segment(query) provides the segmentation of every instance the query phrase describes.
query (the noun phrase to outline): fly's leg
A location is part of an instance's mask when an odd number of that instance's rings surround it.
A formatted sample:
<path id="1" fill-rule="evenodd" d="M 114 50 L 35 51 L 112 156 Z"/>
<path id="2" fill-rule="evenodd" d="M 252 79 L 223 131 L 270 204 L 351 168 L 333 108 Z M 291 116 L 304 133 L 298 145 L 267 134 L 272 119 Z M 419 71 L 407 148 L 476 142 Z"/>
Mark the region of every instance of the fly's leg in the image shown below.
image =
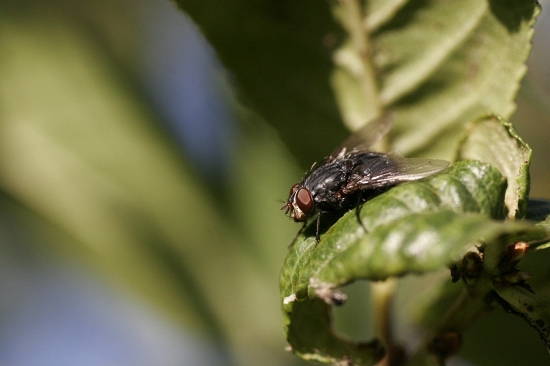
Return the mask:
<path id="1" fill-rule="evenodd" d="M 321 221 L 321 214 L 327 213 L 330 211 L 321 211 L 317 214 L 316 223 L 316 240 L 315 249 L 320 241 Z M 289 243 L 288 249 L 292 248 L 292 247 L 297 239 L 303 232 L 308 224 L 308 223 L 307 220 L 295 236 L 290 244 Z"/>
<path id="2" fill-rule="evenodd" d="M 363 191 L 359 194 L 358 199 L 356 206 L 356 216 L 358 221 L 367 234 L 368 232 L 367 228 L 364 225 L 361 219 L 360 214 L 363 204 L 364 203 L 382 193 L 385 190 L 381 190 L 377 189 L 378 190 L 367 190 Z"/>
<path id="3" fill-rule="evenodd" d="M 359 205 L 356 210 L 356 216 L 359 223 L 365 231 L 366 234 L 368 232 L 361 219 L 360 215 L 360 211 L 362 207 L 362 205 Z"/>
<path id="4" fill-rule="evenodd" d="M 330 213 L 330 211 L 320 211 L 317 216 L 316 229 L 316 241 L 315 248 L 316 248 L 320 241 L 321 222 L 321 215 L 323 214 Z"/>
<path id="5" fill-rule="evenodd" d="M 362 208 L 362 202 L 363 204 L 366 200 L 365 198 L 364 200 L 363 193 L 362 191 L 358 198 L 357 206 L 356 211 L 356 217 L 362 228 L 364 229 L 365 233 L 369 233 L 368 232 L 362 221 L 360 216 L 360 212 Z"/>
<path id="6" fill-rule="evenodd" d="M 317 216 L 316 229 L 316 241 L 315 248 L 316 248 L 320 240 L 320 229 L 321 213 L 324 211 L 320 211 Z"/>

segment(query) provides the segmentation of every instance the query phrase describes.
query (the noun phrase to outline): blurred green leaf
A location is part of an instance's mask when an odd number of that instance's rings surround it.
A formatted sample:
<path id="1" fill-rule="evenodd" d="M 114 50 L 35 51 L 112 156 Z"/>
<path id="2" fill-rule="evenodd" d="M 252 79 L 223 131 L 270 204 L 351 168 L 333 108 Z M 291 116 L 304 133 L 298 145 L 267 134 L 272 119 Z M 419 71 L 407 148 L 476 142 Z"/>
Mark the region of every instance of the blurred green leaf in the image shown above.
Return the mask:
<path id="1" fill-rule="evenodd" d="M 446 3 L 435 1 L 410 1 L 405 4 L 401 1 L 386 2 L 383 7 L 376 1 L 367 1 L 364 10 L 353 1 L 342 1 L 335 4 L 335 12 L 347 15 L 338 17 L 349 32 L 349 39 L 335 55 L 337 68 L 332 78 L 346 125 L 355 128 L 383 111 L 391 111 L 396 117 L 392 138 L 394 148 L 405 154 L 451 159 L 456 147 L 461 124 L 489 111 L 508 117 L 514 109 L 513 99 L 525 70 L 524 63 L 531 47 L 532 26 L 539 11 L 536 1 L 465 1 Z"/>
<path id="2" fill-rule="evenodd" d="M 48 252 L 53 256 L 69 257 L 81 263 L 83 270 L 91 270 L 122 292 L 129 291 L 139 295 L 174 324 L 208 337 L 220 340 L 236 354 L 240 364 L 256 365 L 259 358 L 266 364 L 279 365 L 293 358 L 283 351 L 277 289 L 274 282 L 295 229 L 278 209 L 277 192 L 286 192 L 296 168 L 274 133 L 255 116 L 247 117 L 256 127 L 243 130 L 237 154 L 236 173 L 228 184 L 228 196 L 236 198 L 231 209 L 240 215 L 238 219 L 225 212 L 182 157 L 178 148 L 160 128 L 155 117 L 89 33 L 60 18 L 28 15 L 22 19 L 3 12 L 0 24 L 0 183 L 3 191 L 43 219 L 42 225 L 28 220 L 29 227 L 50 238 Z M 258 217 L 239 226 L 234 223 L 252 212 Z M 267 244 L 260 232 L 267 227 L 273 234 Z"/>
<path id="3" fill-rule="evenodd" d="M 345 137 L 346 131 L 341 125 L 337 108 L 329 83 L 329 77 L 332 69 L 331 54 L 341 32 L 332 18 L 329 6 L 325 3 L 313 0 L 283 2 L 275 0 L 224 0 L 212 2 L 181 0 L 176 0 L 177 5 L 194 20 L 215 50 L 218 57 L 235 78 L 241 101 L 258 113 L 277 129 L 282 139 L 304 166 L 308 166 L 314 161 L 325 155 Z"/>
<path id="4" fill-rule="evenodd" d="M 336 364 L 340 362 L 351 362 L 355 365 L 373 365 L 384 356 L 384 349 L 380 341 L 374 340 L 370 342 L 356 343 L 342 338 L 336 335 L 332 327 L 332 318 L 330 312 L 330 306 L 320 299 L 307 299 L 303 301 L 294 301 L 290 298 L 283 308 L 287 311 L 285 319 L 285 332 L 292 352 L 307 360 L 312 360 L 329 364 Z"/>
<path id="5" fill-rule="evenodd" d="M 519 316 L 527 322 L 532 327 L 537 331 L 547 348 L 550 348 L 550 295 L 547 287 L 545 292 L 539 292 L 535 294 L 529 292 L 519 287 L 507 286 L 497 287 L 497 293 L 506 303 L 505 310 Z"/>
<path id="6" fill-rule="evenodd" d="M 508 217 L 512 219 L 522 219 L 525 215 L 528 200 L 530 183 L 529 178 L 529 169 L 532 152 L 528 145 L 520 138 L 511 124 L 495 116 L 489 116 L 478 119 L 466 129 L 464 140 L 460 142 L 457 159 L 474 159 L 492 164 L 507 178 L 508 184 L 505 200 L 508 211 Z"/>
<path id="7" fill-rule="evenodd" d="M 463 285 L 453 283 L 449 280 L 449 276 L 446 276 L 435 283 L 423 293 L 423 297 L 416 302 L 412 304 L 411 315 L 413 318 L 415 323 L 420 325 L 427 329 L 432 328 L 437 325 L 457 300 L 463 290 Z"/>
<path id="8" fill-rule="evenodd" d="M 343 132 L 333 125 L 339 119 L 328 84 L 331 48 L 322 45 L 342 44 L 332 57 L 338 67 L 332 72 L 331 80 L 344 122 L 353 130 L 384 111 L 392 111 L 396 116 L 396 127 L 393 134 L 394 147 L 402 153 L 452 159 L 462 124 L 483 113 L 492 112 L 508 118 L 514 109 L 513 99 L 525 70 L 524 64 L 531 46 L 532 26 L 539 11 L 536 1 L 519 2 L 465 1 L 450 4 L 433 1 L 370 1 L 365 3 L 349 0 L 334 3 L 333 12 L 347 36 L 343 41 L 324 4 L 313 1 L 285 3 L 274 1 L 255 2 L 240 0 L 212 3 L 177 0 L 178 5 L 192 17 L 215 48 L 221 60 L 235 76 L 244 101 L 277 127 L 283 139 L 305 166 L 325 155 L 343 138 Z"/>
<path id="9" fill-rule="evenodd" d="M 183 219 L 182 202 L 198 207 L 194 216 L 198 221 L 216 222 L 215 213 L 207 211 L 204 197 L 176 150 L 154 125 L 151 115 L 125 89 L 119 77 L 95 48 L 88 43 L 85 35 L 51 19 L 29 19 L 27 24 L 5 17 L 0 39 L 1 71 L 0 107 L 3 111 L 1 123 L 1 183 L 4 190 L 55 225 L 70 234 L 80 246 L 83 255 L 102 267 L 123 276 L 178 320 L 195 327 L 203 327 L 209 323 L 214 333 L 219 331 L 207 304 L 194 307 L 205 300 L 197 292 L 197 279 L 185 272 L 183 263 L 175 259 L 193 247 L 180 245 L 193 225 L 196 237 L 208 241 L 208 231 Z M 173 266 L 164 269 L 162 264 L 166 258 L 172 258 Z M 184 291 L 195 293 L 194 301 L 187 300 Z M 192 315 L 197 311 L 207 317 Z"/>
<path id="10" fill-rule="evenodd" d="M 348 33 L 348 39 L 335 54 L 337 68 L 333 76 L 333 83 L 346 124 L 353 129 L 383 112 L 391 111 L 395 116 L 395 128 L 392 132 L 393 147 L 404 154 L 451 159 L 457 145 L 461 126 L 481 114 L 491 112 L 508 118 L 514 109 L 513 99 L 525 70 L 524 63 L 531 47 L 530 40 L 533 34 L 532 26 L 540 10 L 536 1 L 465 1 L 449 3 L 416 0 L 405 3 L 401 1 L 370 1 L 363 3 L 351 0 L 335 2 L 334 11 Z"/>

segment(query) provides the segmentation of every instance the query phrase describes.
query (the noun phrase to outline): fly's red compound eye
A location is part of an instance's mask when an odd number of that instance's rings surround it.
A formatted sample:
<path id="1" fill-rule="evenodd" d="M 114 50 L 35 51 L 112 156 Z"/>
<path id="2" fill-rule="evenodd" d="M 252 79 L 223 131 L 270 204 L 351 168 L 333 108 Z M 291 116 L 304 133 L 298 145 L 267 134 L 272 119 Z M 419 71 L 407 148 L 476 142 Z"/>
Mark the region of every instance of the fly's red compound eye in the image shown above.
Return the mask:
<path id="1" fill-rule="evenodd" d="M 300 185 L 300 183 L 297 183 L 291 187 L 289 196 L 292 196 L 296 191 Z"/>
<path id="2" fill-rule="evenodd" d="M 306 214 L 310 212 L 313 207 L 313 200 L 311 195 L 308 189 L 304 188 L 300 188 L 302 189 L 299 189 L 296 195 L 296 203 L 298 207 L 302 212 Z"/>

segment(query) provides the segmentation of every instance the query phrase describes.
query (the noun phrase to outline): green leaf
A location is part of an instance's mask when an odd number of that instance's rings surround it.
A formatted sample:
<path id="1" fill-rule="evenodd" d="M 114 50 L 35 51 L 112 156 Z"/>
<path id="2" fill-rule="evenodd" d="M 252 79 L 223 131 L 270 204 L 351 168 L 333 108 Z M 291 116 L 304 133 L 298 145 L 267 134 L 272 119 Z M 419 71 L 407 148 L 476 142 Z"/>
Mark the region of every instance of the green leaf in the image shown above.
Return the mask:
<path id="1" fill-rule="evenodd" d="M 400 219 L 409 217 L 411 214 L 438 213 L 445 211 L 480 213 L 492 218 L 504 218 L 504 212 L 502 203 L 506 187 L 506 182 L 498 171 L 489 165 L 474 161 L 462 161 L 456 163 L 443 173 L 427 179 L 400 185 L 365 203 L 360 210 L 361 221 L 365 230 L 357 220 L 355 210 L 347 213 L 322 236 L 320 242 L 314 251 L 315 239 L 307 229 L 296 240 L 283 268 L 282 283 L 292 287 L 282 292 L 303 294 L 315 272 L 336 255 L 345 251 L 348 247 L 366 234 L 365 228 L 369 234 L 379 226 L 390 225 Z"/>
<path id="2" fill-rule="evenodd" d="M 312 0 L 293 2 L 235 0 L 211 2 L 177 0 L 178 6 L 189 14 L 202 30 L 221 60 L 234 76 L 243 101 L 277 128 L 283 139 L 305 167 L 324 156 L 345 137 L 345 133 L 337 124 L 341 118 L 352 130 L 384 112 L 392 112 L 396 117 L 392 146 L 404 154 L 452 159 L 462 125 L 483 113 L 491 112 L 508 118 L 515 108 L 513 100 L 525 70 L 524 63 L 531 49 L 532 27 L 540 9 L 535 1 L 485 1 L 470 0 L 448 3 L 433 1 L 374 0 L 363 2 L 352 0 L 334 2 L 333 12 L 347 36 L 342 40 L 342 31 L 333 20 L 325 3 Z M 342 117 L 338 116 L 333 91 Z M 303 140 L 306 135 L 308 143 L 304 145 Z"/>
<path id="3" fill-rule="evenodd" d="M 332 80 L 345 122 L 351 128 L 356 128 L 381 113 L 391 111 L 395 116 L 395 128 L 393 132 L 393 147 L 403 153 L 451 159 L 458 143 L 462 124 L 488 112 L 492 112 L 508 118 L 515 107 L 513 101 L 521 79 L 525 72 L 525 61 L 531 48 L 532 26 L 539 11 L 536 1 L 485 1 L 469 0 L 451 3 L 434 1 L 409 1 L 404 5 L 402 1 L 367 1 L 363 9 L 359 1 L 346 0 L 334 3 L 334 12 L 348 34 L 348 39 L 335 54 L 336 69 Z"/>
<path id="4" fill-rule="evenodd" d="M 411 316 L 414 321 L 414 323 L 428 329 L 432 328 L 438 324 L 448 311 L 456 302 L 463 290 L 463 286 L 456 285 L 449 280 L 448 275 L 434 283 L 423 293 L 421 298 L 416 303 L 412 303 Z"/>
<path id="5" fill-rule="evenodd" d="M 302 311 L 301 307 L 314 308 L 313 304 L 319 307 L 313 315 L 322 319 L 328 308 L 318 303 L 319 299 L 328 304 L 337 304 L 346 299 L 337 288 L 359 279 L 380 280 L 392 276 L 401 276 L 410 272 L 419 273 L 438 270 L 447 266 L 459 259 L 479 241 L 511 243 L 512 238 L 540 238 L 543 233 L 530 224 L 515 222 L 506 223 L 495 221 L 491 218 L 504 219 L 503 205 L 506 181 L 496 169 L 489 165 L 476 161 L 460 161 L 438 176 L 401 185 L 365 203 L 359 213 L 364 227 L 358 222 L 355 211 L 348 212 L 322 236 L 321 240 L 317 246 L 313 233 L 307 230 L 297 240 L 288 255 L 282 272 L 280 284 L 287 339 L 293 350 L 310 350 L 296 352 L 302 356 L 316 350 L 315 355 L 322 361 L 340 357 L 342 346 L 335 351 L 326 338 L 337 344 L 345 344 L 345 348 L 353 346 L 331 334 L 318 335 L 321 330 L 298 322 L 294 311 Z M 368 349 L 373 353 L 377 344 Z M 369 360 L 366 365 L 376 361 Z"/>
<path id="6" fill-rule="evenodd" d="M 326 265 L 319 269 L 316 278 L 320 283 L 332 286 L 340 286 L 357 279 L 383 280 L 390 276 L 401 276 L 410 272 L 419 273 L 438 270 L 460 259 L 479 240 L 494 237 L 504 233 L 508 230 L 517 231 L 518 227 L 489 220 L 485 215 L 475 214 L 461 215 L 449 210 L 444 210 L 434 213 L 412 214 L 378 227 L 374 230 L 353 243 L 344 251 L 335 256 Z"/>
<path id="7" fill-rule="evenodd" d="M 332 327 L 332 320 L 330 312 L 330 306 L 323 301 L 317 299 L 301 301 L 289 301 L 282 306 L 285 316 L 285 333 L 292 352 L 307 360 L 313 360 L 324 363 L 333 364 L 347 360 L 352 361 L 354 365 L 375 365 L 384 355 L 384 349 L 380 341 L 374 340 L 370 342 L 358 343 L 352 342 L 336 335 Z"/>
<path id="8" fill-rule="evenodd" d="M 460 142 L 457 159 L 474 159 L 492 164 L 507 178 L 508 184 L 505 200 L 508 211 L 508 218 L 513 219 L 520 219 L 524 217 L 527 206 L 530 185 L 529 176 L 529 168 L 532 152 L 528 145 L 520 138 L 511 124 L 496 116 L 486 116 L 475 121 L 466 130 L 464 139 Z"/>
<path id="9" fill-rule="evenodd" d="M 542 293 L 540 292 L 533 294 L 518 287 L 506 286 L 496 287 L 496 292 L 508 305 L 504 305 L 505 310 L 522 318 L 532 327 L 536 330 L 548 349 L 550 349 L 550 294 L 546 291 Z"/>
<path id="10" fill-rule="evenodd" d="M 329 77 L 333 67 L 331 54 L 340 32 L 338 25 L 334 22 L 328 4 L 315 0 L 307 0 L 286 2 L 276 1 L 227 0 L 209 1 L 176 0 L 178 6 L 188 14 L 199 27 L 215 50 L 218 57 L 235 78 L 240 100 L 277 128 L 282 139 L 304 166 L 310 166 L 312 162 L 325 155 L 345 137 L 347 133 L 341 124 L 340 119 L 329 81 Z M 304 146 L 304 136 L 309 142 Z"/>

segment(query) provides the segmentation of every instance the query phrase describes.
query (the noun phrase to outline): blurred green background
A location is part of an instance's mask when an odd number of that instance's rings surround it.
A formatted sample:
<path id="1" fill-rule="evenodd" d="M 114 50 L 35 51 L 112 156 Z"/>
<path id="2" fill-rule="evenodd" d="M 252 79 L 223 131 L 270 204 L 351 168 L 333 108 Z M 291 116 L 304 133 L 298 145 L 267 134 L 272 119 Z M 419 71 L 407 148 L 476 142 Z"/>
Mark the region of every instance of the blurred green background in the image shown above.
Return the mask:
<path id="1" fill-rule="evenodd" d="M 299 121 L 275 128 L 237 101 L 238 82 L 225 70 L 191 21 L 169 1 L 130 0 L 0 0 L 0 365 L 296 365 L 305 363 L 284 350 L 278 278 L 289 242 L 299 228 L 278 211 L 291 185 L 299 179 L 312 155 L 320 158 L 336 145 L 332 142 L 284 146 L 278 135 L 292 134 Z M 548 167 L 550 124 L 550 14 L 544 7 L 538 22 L 528 73 L 517 99 L 518 109 L 512 121 L 533 150 L 532 196 L 550 198 L 550 171 Z M 369 336 L 368 318 L 361 322 L 349 316 L 355 310 L 367 309 L 364 283 L 350 289 L 350 302 L 336 314 L 341 328 L 353 336 Z M 535 333 L 518 320 L 501 314 L 511 328 L 517 325 L 536 352 L 546 352 Z M 333 125 L 324 124 L 320 133 L 338 142 L 347 132 L 335 119 Z M 401 337 L 415 337 L 414 328 L 402 326 Z M 474 327 L 485 329 L 496 322 L 488 317 Z M 498 347 L 499 338 L 480 346 L 485 349 Z M 466 349 L 466 356 L 476 353 L 474 348 Z"/>

